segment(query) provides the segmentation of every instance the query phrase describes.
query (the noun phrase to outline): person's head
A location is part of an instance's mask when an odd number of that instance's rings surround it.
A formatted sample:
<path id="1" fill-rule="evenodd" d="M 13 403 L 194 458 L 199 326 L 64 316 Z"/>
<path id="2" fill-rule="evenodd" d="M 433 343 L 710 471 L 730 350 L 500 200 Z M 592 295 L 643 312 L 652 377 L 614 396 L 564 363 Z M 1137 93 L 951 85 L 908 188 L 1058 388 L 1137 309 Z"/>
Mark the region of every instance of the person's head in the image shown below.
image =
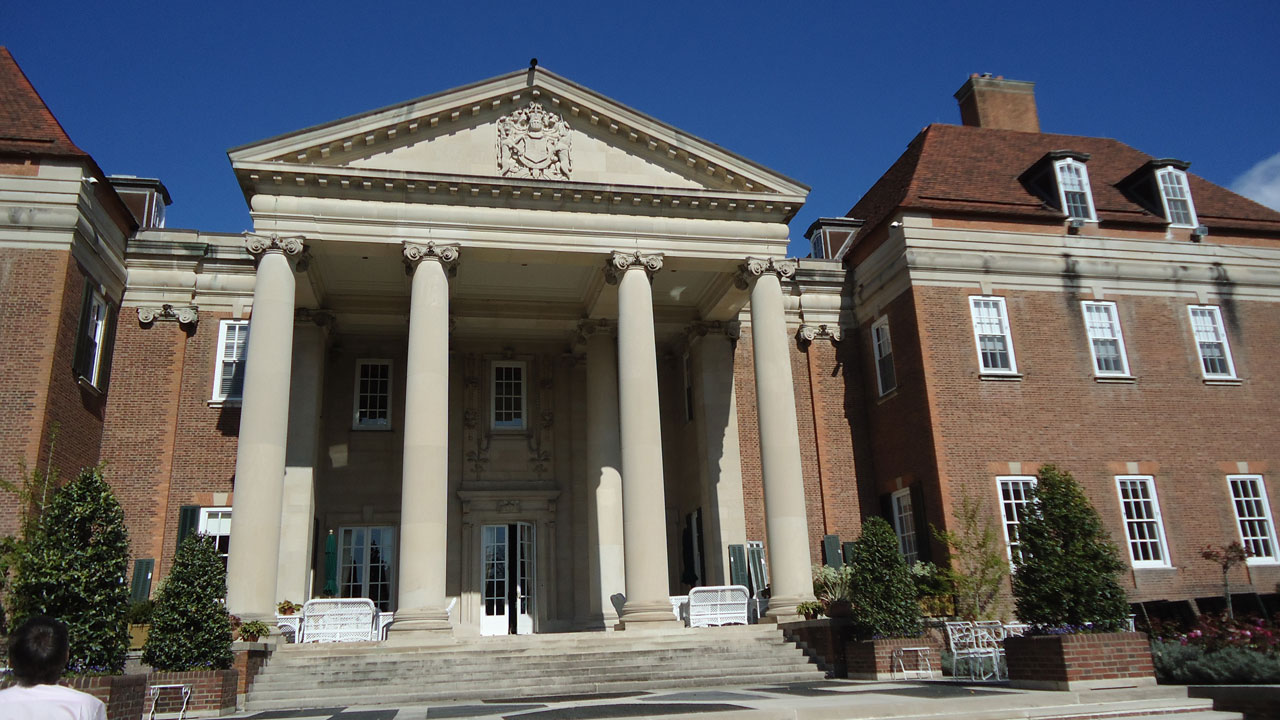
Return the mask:
<path id="1" fill-rule="evenodd" d="M 44 616 L 33 616 L 20 625 L 11 636 L 9 644 L 9 661 L 15 678 L 22 687 L 43 684 L 55 684 L 62 675 L 69 657 L 69 641 L 66 626 L 58 620 Z"/>

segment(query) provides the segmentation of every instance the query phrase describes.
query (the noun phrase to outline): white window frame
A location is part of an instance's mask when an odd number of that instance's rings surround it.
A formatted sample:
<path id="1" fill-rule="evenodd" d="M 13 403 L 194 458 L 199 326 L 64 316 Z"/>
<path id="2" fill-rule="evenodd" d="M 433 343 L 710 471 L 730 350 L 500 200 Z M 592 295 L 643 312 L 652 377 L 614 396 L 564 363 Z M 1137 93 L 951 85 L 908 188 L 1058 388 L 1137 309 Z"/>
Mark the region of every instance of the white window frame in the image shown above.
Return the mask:
<path id="1" fill-rule="evenodd" d="M 1221 310 L 1218 306 L 1206 305 L 1189 305 L 1188 314 L 1192 329 L 1203 378 L 1207 380 L 1232 380 L 1237 379 L 1236 371 L 1228 337 L 1222 319 Z M 1206 366 L 1202 343 L 1221 343 L 1224 358 L 1227 366 L 1227 373 L 1210 373 Z M 1211 316 L 1213 327 L 1205 329 L 1214 331 L 1216 337 L 1202 337 L 1201 331 L 1197 328 L 1196 319 L 1196 311 L 1206 311 Z"/>
<path id="2" fill-rule="evenodd" d="M 918 561 L 918 534 L 915 525 L 914 507 L 909 487 L 895 492 L 891 496 L 891 506 L 894 529 L 898 539 L 899 549 L 908 567 Z"/>
<path id="3" fill-rule="evenodd" d="M 1126 543 L 1132 567 L 1137 568 L 1164 568 L 1171 567 L 1167 542 L 1159 504 L 1156 485 L 1152 475 L 1117 475 L 1115 479 L 1124 522 Z M 1124 487 L 1126 483 L 1137 483 L 1146 488 L 1149 497 L 1126 500 L 1124 496 Z M 1154 544 L 1160 555 L 1159 559 L 1139 559 L 1134 551 L 1135 544 Z M 1136 507 L 1135 503 L 1150 504 L 1144 511 L 1150 513 L 1150 517 L 1131 516 L 1130 509 Z M 1135 537 L 1135 531 L 1140 527 L 1154 527 L 1154 537 L 1149 537 L 1145 531 L 1142 537 Z"/>
<path id="4" fill-rule="evenodd" d="M 215 543 L 218 543 L 218 538 L 227 538 L 227 548 L 225 552 L 220 546 L 217 554 L 223 559 L 224 567 L 228 561 L 231 532 L 232 507 L 222 506 L 224 507 L 200 507 L 197 529 L 198 533 L 215 539 Z M 216 514 L 217 518 L 211 517 Z"/>
<path id="5" fill-rule="evenodd" d="M 1102 377 L 1130 377 L 1130 370 L 1122 330 L 1118 315 L 1116 303 L 1108 301 L 1081 301 L 1081 307 L 1095 376 Z M 1113 340 L 1118 344 L 1118 352 L 1121 368 L 1117 370 L 1105 370 L 1100 367 L 1096 344 L 1097 341 L 1108 341 Z M 1112 335 L 1095 334 L 1095 328 L 1091 321 L 1090 308 L 1105 308 L 1110 322 L 1109 330 Z"/>
<path id="6" fill-rule="evenodd" d="M 353 394 L 352 428 L 356 430 L 388 430 L 392 428 L 393 406 L 393 387 L 394 377 L 392 360 L 381 358 L 360 358 L 356 360 Z M 382 366 L 386 368 L 386 419 L 377 419 L 361 418 L 362 409 L 361 405 L 362 395 L 371 395 L 371 393 L 361 393 L 362 370 L 367 366 Z"/>
<path id="7" fill-rule="evenodd" d="M 243 394 L 243 380 L 240 395 L 229 395 L 222 386 L 223 370 L 225 362 L 231 362 L 243 365 L 247 357 L 248 333 L 249 320 L 242 320 L 226 319 L 219 322 L 218 343 L 214 369 L 211 402 L 229 405 L 240 404 Z M 244 341 L 239 344 L 238 357 L 228 361 L 226 357 L 227 334 L 230 327 L 245 327 Z"/>
<path id="8" fill-rule="evenodd" d="M 1165 217 L 1171 227 L 1180 227 L 1193 228 L 1198 226 L 1198 217 L 1194 205 L 1187 176 L 1184 170 L 1172 167 L 1164 167 L 1156 171 L 1155 178 Z M 1190 219 L 1190 223 L 1183 223 L 1175 222 L 1171 215 L 1169 203 L 1170 197 L 1165 182 L 1166 178 L 1170 179 L 1179 191 L 1185 194 L 1185 197 L 1176 197 L 1172 199 L 1185 201 Z"/>
<path id="9" fill-rule="evenodd" d="M 980 374 L 985 375 L 1017 375 L 1017 363 L 1013 345 L 1006 300 L 1003 296 L 982 295 L 969 297 L 970 309 Z M 1004 368 L 987 367 L 984 362 L 981 338 L 985 335 L 979 329 L 978 303 L 994 302 L 999 310 L 1000 331 L 999 335 L 1003 337 L 1009 361 L 1009 368 Z M 984 333 L 988 336 L 995 336 L 995 333 Z"/>
<path id="10" fill-rule="evenodd" d="M 102 388 L 99 376 L 101 372 L 105 350 L 103 346 L 106 338 L 106 325 L 110 311 L 110 306 L 103 292 L 97 288 L 92 288 L 87 315 L 84 320 L 84 326 L 80 329 L 85 335 L 85 341 L 93 346 L 89 351 L 87 374 L 83 379 L 95 388 Z"/>
<path id="11" fill-rule="evenodd" d="M 1004 536 L 1009 561 L 1012 565 L 1015 560 L 1015 549 L 1021 546 L 1017 529 L 1031 504 L 1029 493 L 1037 486 L 1037 477 L 1033 475 L 1013 475 L 1011 476 L 997 476 L 997 490 L 999 495 Z M 1020 549 L 1016 553 L 1020 558 Z"/>
<path id="12" fill-rule="evenodd" d="M 871 326 L 871 337 L 876 370 L 878 394 L 883 397 L 897 388 L 896 369 L 894 365 L 891 335 L 888 317 L 884 315 Z M 892 374 L 888 386 L 882 371 L 881 364 L 886 358 Z"/>
<path id="13" fill-rule="evenodd" d="M 394 526 L 386 525 L 353 525 L 340 527 L 337 536 L 338 551 L 337 576 L 335 580 L 338 586 L 338 597 L 366 598 L 373 601 L 380 612 L 387 612 L 396 610 L 398 586 L 398 538 Z M 381 551 L 387 556 L 383 564 L 389 574 L 386 584 L 387 594 L 385 602 L 369 597 L 375 584 L 371 580 L 371 557 L 373 545 L 372 535 L 375 531 L 386 539 L 386 544 L 381 547 Z M 345 576 L 346 569 L 357 565 L 362 570 L 359 590 L 361 594 L 349 594 Z M 359 558 L 353 557 L 354 553 L 348 554 L 347 540 L 357 531 L 364 531 L 364 544 Z M 344 563 L 345 559 L 353 562 Z"/>
<path id="14" fill-rule="evenodd" d="M 1096 222 L 1096 214 L 1086 164 L 1070 157 L 1054 161 L 1054 172 L 1061 209 L 1066 214 L 1068 218 Z M 1071 188 L 1070 192 L 1078 192 L 1084 195 L 1087 214 L 1083 216 L 1073 213 L 1070 205 L 1067 200 L 1068 189 L 1066 180 L 1076 178 L 1068 178 L 1067 173 L 1071 171 L 1078 172 L 1080 188 Z"/>
<path id="15" fill-rule="evenodd" d="M 1278 547 L 1276 529 L 1272 515 L 1264 477 L 1259 474 L 1234 474 L 1226 476 L 1234 515 L 1237 521 L 1237 527 L 1242 545 L 1254 552 L 1246 561 L 1249 565 L 1267 565 L 1280 563 L 1280 547 Z M 1237 483 L 1253 483 L 1256 494 L 1250 497 L 1237 496 Z M 1246 535 L 1245 528 L 1246 523 L 1263 524 L 1262 532 Z M 1244 502 L 1254 504 L 1261 512 L 1242 515 L 1241 506 Z M 1268 543 L 1272 552 L 1268 555 L 1257 552 L 1256 545 L 1262 542 Z"/>
<path id="16" fill-rule="evenodd" d="M 489 417 L 492 430 L 523 431 L 527 427 L 528 409 L 528 391 L 529 379 L 527 362 L 523 361 L 494 360 L 490 362 L 489 385 L 490 407 Z M 516 421 L 507 421 L 499 422 L 497 418 L 497 372 L 499 368 L 511 368 L 516 367 L 521 368 L 520 397 L 520 418 Z"/>

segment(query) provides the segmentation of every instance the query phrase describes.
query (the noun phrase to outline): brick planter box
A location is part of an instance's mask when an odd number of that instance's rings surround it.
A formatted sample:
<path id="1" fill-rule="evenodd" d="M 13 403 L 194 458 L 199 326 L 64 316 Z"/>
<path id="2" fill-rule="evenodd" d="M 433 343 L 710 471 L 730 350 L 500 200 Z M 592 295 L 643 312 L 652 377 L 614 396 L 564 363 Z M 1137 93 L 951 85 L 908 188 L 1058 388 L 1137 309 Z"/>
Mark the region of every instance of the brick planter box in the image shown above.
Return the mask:
<path id="1" fill-rule="evenodd" d="M 1141 632 L 1108 633 L 1014 637 L 1005 640 L 1005 650 L 1011 685 L 1018 688 L 1057 690 L 1073 690 L 1152 685 L 1156 683 L 1148 638 Z"/>
<path id="2" fill-rule="evenodd" d="M 852 636 L 851 620 L 841 618 L 818 618 L 818 619 L 784 623 L 779 626 L 788 640 L 801 644 L 806 654 L 817 662 L 820 667 L 832 678 L 843 678 L 847 676 L 847 664 L 845 654 L 846 646 Z"/>
<path id="3" fill-rule="evenodd" d="M 908 648 L 926 648 L 922 651 L 903 652 L 904 667 L 908 671 L 929 669 L 932 677 L 941 677 L 941 645 L 933 634 L 927 634 L 920 637 L 908 638 L 887 638 L 850 642 L 846 644 L 845 655 L 848 671 L 847 675 L 850 679 L 883 680 L 893 679 L 897 666 L 893 659 L 896 650 Z"/>
<path id="4" fill-rule="evenodd" d="M 233 713 L 236 709 L 238 672 L 234 669 L 178 672 L 153 672 L 146 678 L 151 685 L 170 685 L 183 684 L 190 687 L 191 693 L 187 706 L 187 716 L 215 716 Z M 157 714 L 177 714 L 182 706 L 181 692 L 175 689 L 163 691 L 156 706 Z M 150 711 L 150 698 L 146 710 Z"/>
<path id="5" fill-rule="evenodd" d="M 64 678 L 59 684 L 90 694 L 102 701 L 106 706 L 108 720 L 138 720 L 143 714 L 147 688 L 147 675 L 107 675 Z M 0 680 L 0 690 L 15 683 L 10 679 Z"/>
<path id="6" fill-rule="evenodd" d="M 250 642 L 238 641 L 233 643 L 232 647 L 234 654 L 233 668 L 238 671 L 237 690 L 237 706 L 241 706 L 248 689 L 252 684 L 257 675 L 266 665 L 275 647 L 274 643 L 264 642 Z"/>

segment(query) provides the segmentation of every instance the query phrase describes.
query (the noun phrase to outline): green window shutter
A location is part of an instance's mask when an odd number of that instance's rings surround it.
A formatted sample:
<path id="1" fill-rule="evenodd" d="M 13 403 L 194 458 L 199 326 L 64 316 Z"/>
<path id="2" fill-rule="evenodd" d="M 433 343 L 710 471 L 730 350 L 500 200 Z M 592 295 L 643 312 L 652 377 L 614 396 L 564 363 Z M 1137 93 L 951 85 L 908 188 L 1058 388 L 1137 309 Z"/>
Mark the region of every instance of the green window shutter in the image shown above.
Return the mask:
<path id="1" fill-rule="evenodd" d="M 178 528 L 176 545 L 180 546 L 189 534 L 196 531 L 198 527 L 200 506 L 194 505 L 180 506 L 179 515 Z"/>
<path id="2" fill-rule="evenodd" d="M 741 544 L 731 544 L 729 547 L 729 566 L 730 584 L 748 586 L 747 558 L 745 546 Z"/>
<path id="3" fill-rule="evenodd" d="M 93 293 L 93 285 L 87 279 L 83 286 L 82 305 L 77 325 L 75 350 L 73 357 L 73 371 L 80 377 L 87 376 L 89 367 L 87 333 L 86 324 L 90 315 Z"/>
<path id="4" fill-rule="evenodd" d="M 910 490 L 916 535 L 917 561 L 926 562 L 931 560 L 931 534 L 924 501 L 922 485 L 912 485 Z"/>
<path id="5" fill-rule="evenodd" d="M 152 581 L 152 575 L 154 568 L 154 559 L 135 559 L 131 590 L 131 602 L 138 602 L 146 601 L 149 597 Z"/>
<path id="6" fill-rule="evenodd" d="M 854 555 L 854 550 L 855 544 L 852 542 L 843 542 L 841 548 L 844 561 L 846 564 L 851 563 Z"/>
<path id="7" fill-rule="evenodd" d="M 840 570 L 843 565 L 843 560 L 841 555 L 839 535 L 824 535 L 822 542 L 824 564 L 831 567 L 836 570 Z"/>

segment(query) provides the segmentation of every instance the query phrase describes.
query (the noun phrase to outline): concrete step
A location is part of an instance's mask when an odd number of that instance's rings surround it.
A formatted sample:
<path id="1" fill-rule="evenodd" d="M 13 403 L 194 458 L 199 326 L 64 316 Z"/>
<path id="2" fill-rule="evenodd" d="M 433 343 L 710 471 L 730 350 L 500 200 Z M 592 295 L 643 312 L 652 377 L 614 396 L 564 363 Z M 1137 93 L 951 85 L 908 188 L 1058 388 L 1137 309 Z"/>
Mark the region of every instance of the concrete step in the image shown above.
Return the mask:
<path id="1" fill-rule="evenodd" d="M 380 686 L 343 689 L 333 694 L 309 694 L 303 697 L 293 694 L 280 697 L 261 698 L 252 692 L 246 700 L 245 710 L 253 712 L 311 707 L 358 706 L 399 706 L 465 700 L 489 700 L 541 696 L 586 695 L 683 688 L 703 688 L 721 685 L 754 685 L 808 682 L 824 677 L 819 671 L 799 673 L 763 673 L 751 675 L 715 676 L 679 676 L 650 680 L 621 680 L 610 682 L 580 682 L 561 684 L 540 681 L 527 684 L 511 684 L 503 682 L 501 687 L 479 686 L 475 683 L 445 684 L 441 687 L 419 688 L 409 692 L 399 692 Z"/>

